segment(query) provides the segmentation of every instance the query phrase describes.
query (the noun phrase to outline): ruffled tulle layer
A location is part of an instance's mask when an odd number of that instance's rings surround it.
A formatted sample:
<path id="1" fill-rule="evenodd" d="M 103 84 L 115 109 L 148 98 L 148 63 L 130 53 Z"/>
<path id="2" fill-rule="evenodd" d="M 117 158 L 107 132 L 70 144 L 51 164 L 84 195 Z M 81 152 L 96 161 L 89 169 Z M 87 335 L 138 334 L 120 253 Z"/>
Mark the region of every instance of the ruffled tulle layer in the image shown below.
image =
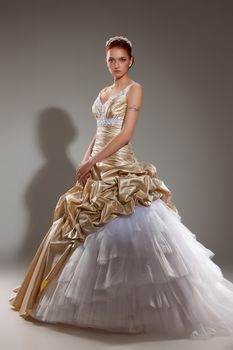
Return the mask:
<path id="1" fill-rule="evenodd" d="M 171 336 L 197 338 L 207 338 L 213 335 L 227 335 L 233 333 L 233 284 L 224 278 L 220 268 L 211 259 L 215 254 L 197 241 L 196 237 L 181 221 L 181 217 L 167 206 L 161 198 L 153 201 L 150 207 L 136 206 L 134 212 L 130 215 L 116 218 L 87 237 L 84 243 L 80 244 L 69 257 L 61 273 L 42 292 L 35 305 L 31 314 L 32 318 L 42 321 L 54 323 L 64 323 L 79 326 L 103 329 L 107 331 L 129 333 L 154 332 Z"/>

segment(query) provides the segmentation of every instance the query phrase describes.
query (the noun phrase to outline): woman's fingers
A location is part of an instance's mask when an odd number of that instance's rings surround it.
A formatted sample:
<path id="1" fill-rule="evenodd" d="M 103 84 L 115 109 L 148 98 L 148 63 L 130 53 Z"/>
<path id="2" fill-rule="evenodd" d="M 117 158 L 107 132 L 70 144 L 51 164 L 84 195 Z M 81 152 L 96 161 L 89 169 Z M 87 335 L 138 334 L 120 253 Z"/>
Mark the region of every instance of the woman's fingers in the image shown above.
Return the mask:
<path id="1" fill-rule="evenodd" d="M 87 180 L 91 175 L 89 171 L 88 173 L 78 179 L 79 183 L 83 186 L 85 186 Z"/>

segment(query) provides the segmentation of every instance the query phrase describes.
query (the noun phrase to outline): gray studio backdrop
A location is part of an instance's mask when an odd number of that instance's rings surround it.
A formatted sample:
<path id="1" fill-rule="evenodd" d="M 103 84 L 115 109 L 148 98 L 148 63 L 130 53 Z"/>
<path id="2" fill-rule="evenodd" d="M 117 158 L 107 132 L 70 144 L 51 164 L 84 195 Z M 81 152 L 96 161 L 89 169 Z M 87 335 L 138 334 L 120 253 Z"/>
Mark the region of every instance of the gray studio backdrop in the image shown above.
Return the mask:
<path id="1" fill-rule="evenodd" d="M 215 252 L 214 260 L 222 266 L 232 264 L 233 223 L 232 184 L 232 95 L 233 71 L 232 26 L 233 1 L 220 0 L 198 1 L 183 0 L 139 1 L 120 0 L 116 2 L 102 1 L 24 1 L 0 1 L 0 26 L 1 58 L 0 62 L 1 172 L 1 264 L 6 264 L 30 261 L 52 222 L 53 212 L 59 197 L 76 183 L 75 169 L 81 160 L 96 130 L 96 122 L 91 111 L 91 107 L 101 88 L 113 82 L 104 62 L 104 43 L 110 36 L 121 35 L 126 36 L 133 42 L 135 62 L 130 72 L 130 78 L 141 83 L 144 89 L 144 103 L 132 143 L 138 160 L 152 163 L 156 166 L 159 176 L 173 192 L 173 200 L 178 209 L 184 223 L 202 243 Z"/>

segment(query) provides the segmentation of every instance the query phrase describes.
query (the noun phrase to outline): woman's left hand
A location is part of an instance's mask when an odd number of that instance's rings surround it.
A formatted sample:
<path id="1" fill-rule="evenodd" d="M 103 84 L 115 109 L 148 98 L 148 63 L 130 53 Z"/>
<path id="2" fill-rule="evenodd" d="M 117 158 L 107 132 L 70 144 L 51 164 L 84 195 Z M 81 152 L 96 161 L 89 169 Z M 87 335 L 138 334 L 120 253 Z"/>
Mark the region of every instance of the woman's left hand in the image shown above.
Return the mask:
<path id="1" fill-rule="evenodd" d="M 77 178 L 79 182 L 82 186 L 84 185 L 86 181 L 85 180 L 86 176 L 90 171 L 93 166 L 93 164 L 89 161 L 91 160 L 88 160 L 81 162 L 76 169 L 76 172 Z"/>

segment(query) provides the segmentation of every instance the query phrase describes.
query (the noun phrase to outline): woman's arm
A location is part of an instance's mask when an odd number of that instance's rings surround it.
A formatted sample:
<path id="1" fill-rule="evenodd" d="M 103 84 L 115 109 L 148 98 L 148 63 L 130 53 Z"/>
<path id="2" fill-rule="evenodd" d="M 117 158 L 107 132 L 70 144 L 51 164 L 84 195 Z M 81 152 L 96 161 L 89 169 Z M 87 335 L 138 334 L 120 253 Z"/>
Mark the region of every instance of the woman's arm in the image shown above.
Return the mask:
<path id="1" fill-rule="evenodd" d="M 128 94 L 127 102 L 128 106 L 124 120 L 123 126 L 119 134 L 114 137 L 97 153 L 92 157 L 89 160 L 92 166 L 106 158 L 110 156 L 117 151 L 122 147 L 129 143 L 133 135 L 136 125 L 143 99 L 143 93 L 142 86 L 138 83 L 133 85 Z"/>
<path id="2" fill-rule="evenodd" d="M 78 170 L 82 164 L 88 161 L 94 145 L 96 138 L 96 134 L 91 141 L 90 145 L 88 147 L 87 151 L 86 151 L 82 161 L 81 162 L 76 169 L 76 174 L 78 174 Z M 79 179 L 80 184 L 84 186 L 87 180 L 87 178 L 91 176 L 90 171 L 88 171 L 80 178 Z"/>
<path id="3" fill-rule="evenodd" d="M 94 145 L 96 139 L 96 135 L 95 135 L 92 140 L 83 158 L 82 162 L 83 162 L 89 159 L 90 156 Z"/>

